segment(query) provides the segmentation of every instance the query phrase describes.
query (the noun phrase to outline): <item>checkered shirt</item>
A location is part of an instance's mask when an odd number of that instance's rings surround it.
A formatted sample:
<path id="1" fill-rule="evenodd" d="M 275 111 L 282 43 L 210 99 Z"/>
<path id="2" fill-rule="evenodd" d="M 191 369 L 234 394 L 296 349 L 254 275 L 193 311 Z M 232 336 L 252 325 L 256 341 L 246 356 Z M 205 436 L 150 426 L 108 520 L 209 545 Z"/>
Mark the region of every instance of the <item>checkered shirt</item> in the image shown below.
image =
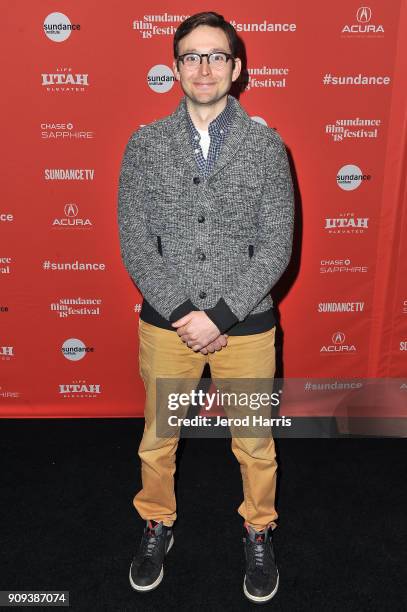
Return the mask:
<path id="1" fill-rule="evenodd" d="M 221 149 L 234 115 L 234 108 L 229 97 L 228 102 L 225 108 L 209 125 L 208 130 L 210 138 L 210 144 L 207 159 L 203 156 L 202 149 L 200 145 L 201 136 L 197 130 L 190 116 L 188 111 L 187 115 L 191 136 L 191 142 L 193 149 L 196 162 L 202 176 L 206 178 L 211 172 L 220 153 Z"/>

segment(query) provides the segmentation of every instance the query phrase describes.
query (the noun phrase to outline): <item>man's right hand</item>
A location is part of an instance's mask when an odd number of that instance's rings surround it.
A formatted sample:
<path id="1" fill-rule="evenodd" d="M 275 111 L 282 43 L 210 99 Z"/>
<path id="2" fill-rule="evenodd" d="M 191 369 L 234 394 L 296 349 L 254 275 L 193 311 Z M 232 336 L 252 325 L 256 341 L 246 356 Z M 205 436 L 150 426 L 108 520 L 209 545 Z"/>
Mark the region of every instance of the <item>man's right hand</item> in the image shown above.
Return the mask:
<path id="1" fill-rule="evenodd" d="M 220 350 L 227 345 L 227 338 L 228 338 L 227 334 L 220 334 L 217 338 L 206 346 L 199 350 L 203 354 L 205 354 L 212 353 Z"/>

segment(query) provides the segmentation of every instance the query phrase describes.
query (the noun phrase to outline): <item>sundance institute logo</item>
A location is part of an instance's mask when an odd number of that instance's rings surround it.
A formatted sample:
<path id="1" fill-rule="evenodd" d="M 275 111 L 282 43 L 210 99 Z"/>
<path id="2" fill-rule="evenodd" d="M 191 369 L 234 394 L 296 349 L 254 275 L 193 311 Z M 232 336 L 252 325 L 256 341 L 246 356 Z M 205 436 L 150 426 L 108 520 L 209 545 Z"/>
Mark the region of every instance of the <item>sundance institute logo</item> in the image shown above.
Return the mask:
<path id="1" fill-rule="evenodd" d="M 337 182 L 338 186 L 343 190 L 347 191 L 351 191 L 357 189 L 361 185 L 362 181 L 368 181 L 371 179 L 371 175 L 365 174 L 362 171 L 359 167 L 353 164 L 348 164 L 341 167 L 337 173 Z"/>
<path id="2" fill-rule="evenodd" d="M 154 65 L 149 71 L 147 77 L 147 81 L 148 85 L 154 92 L 159 93 L 166 93 L 171 90 L 173 86 L 175 81 L 175 77 L 172 71 L 168 66 L 164 65 Z"/>
<path id="3" fill-rule="evenodd" d="M 87 347 L 80 339 L 74 338 L 70 338 L 65 341 L 62 346 L 62 353 L 64 357 L 70 361 L 78 361 L 84 358 L 87 353 L 95 351 L 93 347 Z"/>
<path id="4" fill-rule="evenodd" d="M 73 30 L 80 30 L 80 24 L 71 24 L 70 19 L 64 14 L 59 12 L 55 12 L 48 15 L 45 19 L 43 26 L 44 32 L 47 37 L 54 42 L 63 42 L 69 38 Z"/>

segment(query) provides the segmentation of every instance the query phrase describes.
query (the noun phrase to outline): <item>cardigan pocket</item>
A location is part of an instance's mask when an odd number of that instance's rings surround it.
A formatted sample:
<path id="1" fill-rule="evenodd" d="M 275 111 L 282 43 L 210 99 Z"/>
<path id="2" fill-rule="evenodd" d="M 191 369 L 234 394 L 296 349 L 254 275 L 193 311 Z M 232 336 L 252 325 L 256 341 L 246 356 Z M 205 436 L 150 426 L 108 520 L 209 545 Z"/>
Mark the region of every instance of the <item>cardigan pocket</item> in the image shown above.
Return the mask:
<path id="1" fill-rule="evenodd" d="M 157 238 L 157 249 L 160 256 L 162 256 L 163 255 L 162 248 L 161 236 L 158 235 Z"/>

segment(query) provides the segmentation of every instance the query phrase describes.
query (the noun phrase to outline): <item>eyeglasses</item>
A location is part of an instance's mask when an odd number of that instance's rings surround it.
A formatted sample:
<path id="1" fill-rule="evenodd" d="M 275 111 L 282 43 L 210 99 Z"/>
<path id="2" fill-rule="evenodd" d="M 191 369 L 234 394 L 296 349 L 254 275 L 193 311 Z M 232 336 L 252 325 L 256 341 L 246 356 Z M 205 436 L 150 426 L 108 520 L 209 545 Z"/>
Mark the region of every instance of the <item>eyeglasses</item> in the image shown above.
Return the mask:
<path id="1" fill-rule="evenodd" d="M 184 54 L 177 57 L 177 62 L 181 61 L 184 67 L 189 70 L 193 70 L 197 68 L 202 62 L 202 58 L 206 56 L 208 63 L 212 69 L 218 69 L 220 70 L 226 67 L 225 66 L 230 58 L 234 61 L 233 55 L 228 53 L 222 52 L 213 52 L 208 54 L 190 53 Z"/>

